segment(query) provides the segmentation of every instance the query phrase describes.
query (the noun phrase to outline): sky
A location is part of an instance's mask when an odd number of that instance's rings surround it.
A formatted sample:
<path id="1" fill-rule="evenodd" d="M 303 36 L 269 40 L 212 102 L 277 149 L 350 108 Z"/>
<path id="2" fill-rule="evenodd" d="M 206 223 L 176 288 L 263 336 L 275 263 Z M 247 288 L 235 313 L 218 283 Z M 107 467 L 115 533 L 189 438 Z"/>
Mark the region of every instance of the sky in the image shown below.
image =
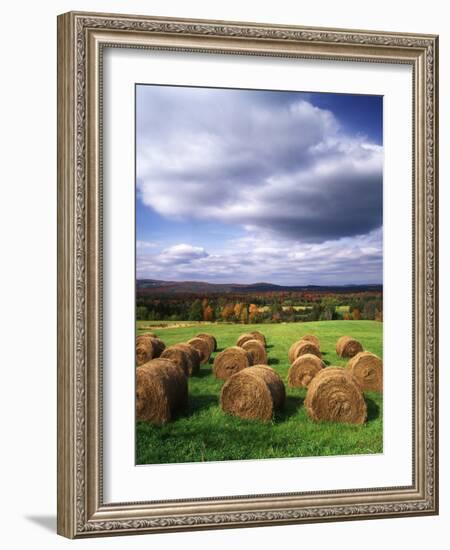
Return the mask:
<path id="1" fill-rule="evenodd" d="M 382 284 L 382 96 L 146 85 L 136 85 L 136 275 L 138 279 L 148 278 L 175 281 L 203 281 L 215 283 L 246 283 L 265 282 L 284 285 Z"/>

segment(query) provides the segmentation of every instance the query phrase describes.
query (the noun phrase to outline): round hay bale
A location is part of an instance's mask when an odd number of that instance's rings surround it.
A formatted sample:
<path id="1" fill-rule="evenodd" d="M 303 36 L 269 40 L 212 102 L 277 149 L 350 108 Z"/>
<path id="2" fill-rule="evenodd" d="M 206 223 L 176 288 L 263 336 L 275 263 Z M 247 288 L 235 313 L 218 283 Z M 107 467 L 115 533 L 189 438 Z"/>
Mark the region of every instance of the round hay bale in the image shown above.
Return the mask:
<path id="1" fill-rule="evenodd" d="M 308 341 L 316 345 L 317 348 L 320 349 L 320 341 L 318 337 L 312 334 L 309 334 L 302 336 L 301 341 Z"/>
<path id="2" fill-rule="evenodd" d="M 245 350 L 251 353 L 252 357 L 252 364 L 254 365 L 263 364 L 267 364 L 268 362 L 267 354 L 264 346 L 260 340 L 252 339 L 254 340 L 247 340 L 241 347 Z"/>
<path id="3" fill-rule="evenodd" d="M 291 345 L 288 353 L 288 357 L 291 364 L 301 355 L 308 354 L 312 354 L 316 356 L 321 360 L 321 353 L 319 349 L 316 345 L 311 342 L 305 340 L 301 340 Z"/>
<path id="4" fill-rule="evenodd" d="M 301 340 L 296 350 L 296 358 L 302 355 L 307 354 L 311 354 L 315 355 L 319 358 L 323 357 L 322 356 L 320 351 L 318 347 L 314 344 L 312 342 Z"/>
<path id="5" fill-rule="evenodd" d="M 318 421 L 324 421 L 339 422 L 359 425 L 365 423 L 367 416 L 367 408 L 362 391 L 357 381 L 348 370 L 336 367 L 328 367 L 320 371 L 312 380 L 309 385 L 304 403 L 305 408 L 311 419 Z"/>
<path id="6" fill-rule="evenodd" d="M 171 361 L 182 369 L 186 376 L 189 376 L 192 372 L 192 364 L 191 355 L 185 350 L 181 348 L 177 345 L 173 345 L 166 348 L 162 353 L 160 357 L 170 359 Z"/>
<path id="7" fill-rule="evenodd" d="M 155 357 L 156 357 L 156 347 L 153 341 L 154 338 L 145 337 L 147 338 L 140 338 L 136 340 L 136 365 L 140 366 L 149 361 Z"/>
<path id="8" fill-rule="evenodd" d="M 200 368 L 200 355 L 198 350 L 186 343 L 178 343 L 174 345 L 180 349 L 184 351 L 188 354 L 189 358 L 189 376 L 197 374 Z"/>
<path id="9" fill-rule="evenodd" d="M 187 406 L 188 398 L 188 388 L 187 379 L 182 369 L 168 359 L 157 358 L 150 361 L 141 366 L 136 369 L 136 419 L 150 422 L 156 424 L 162 424 L 172 419 L 175 412 L 183 409 Z"/>
<path id="10" fill-rule="evenodd" d="M 154 348 L 154 358 L 156 358 L 160 357 L 165 348 L 166 347 L 164 342 L 159 338 L 152 338 L 152 340 Z"/>
<path id="11" fill-rule="evenodd" d="M 195 372 L 198 372 L 200 368 L 202 355 L 200 351 L 186 342 L 182 343 L 183 346 L 188 346 L 189 349 L 192 356 Z"/>
<path id="12" fill-rule="evenodd" d="M 217 350 L 217 341 L 215 337 L 211 334 L 207 333 L 200 333 L 195 336 L 195 337 L 199 338 L 203 338 L 205 339 L 210 343 L 211 353 Z"/>
<path id="13" fill-rule="evenodd" d="M 204 364 L 208 362 L 211 355 L 211 350 L 209 342 L 203 338 L 199 338 L 195 337 L 195 338 L 190 339 L 187 343 L 197 350 L 200 355 L 200 364 Z"/>
<path id="14" fill-rule="evenodd" d="M 363 347 L 360 342 L 353 338 L 349 336 L 343 336 L 339 338 L 336 344 L 336 351 L 339 356 L 349 358 L 354 356 L 359 352 L 363 351 Z"/>
<path id="15" fill-rule="evenodd" d="M 247 341 L 255 339 L 255 337 L 253 334 L 249 333 L 244 333 L 239 336 L 236 343 L 236 346 L 241 347 Z"/>
<path id="16" fill-rule="evenodd" d="M 213 365 L 213 371 L 217 379 L 226 380 L 236 373 L 252 365 L 252 354 L 241 347 L 235 346 L 226 349 L 216 355 Z"/>
<path id="17" fill-rule="evenodd" d="M 297 348 L 301 342 L 301 340 L 294 342 L 290 347 L 288 352 L 288 356 L 289 362 L 290 363 L 292 364 L 296 358 Z"/>
<path id="18" fill-rule="evenodd" d="M 249 334 L 253 335 L 255 339 L 259 340 L 264 345 L 262 346 L 266 346 L 266 340 L 264 335 L 262 332 L 255 330 L 257 331 L 251 331 Z"/>
<path id="19" fill-rule="evenodd" d="M 308 387 L 311 381 L 326 365 L 322 360 L 315 355 L 311 354 L 304 354 L 297 357 L 291 366 L 288 373 L 288 382 L 290 387 Z"/>
<path id="20" fill-rule="evenodd" d="M 155 338 L 155 336 L 151 336 L 150 334 L 141 334 L 136 336 L 136 344 L 141 341 L 146 340 L 150 338 Z"/>
<path id="21" fill-rule="evenodd" d="M 373 353 L 367 352 L 359 352 L 348 362 L 347 367 L 348 369 L 358 381 L 363 391 L 370 391 L 383 392 L 383 364 L 381 359 Z"/>
<path id="22" fill-rule="evenodd" d="M 247 369 L 242 370 L 229 378 L 225 383 L 221 391 L 220 400 L 221 407 L 224 412 L 246 419 L 259 420 L 266 422 L 272 420 L 274 413 L 284 406 L 286 394 L 284 385 L 280 376 L 270 367 L 266 365 L 257 365 Z"/>

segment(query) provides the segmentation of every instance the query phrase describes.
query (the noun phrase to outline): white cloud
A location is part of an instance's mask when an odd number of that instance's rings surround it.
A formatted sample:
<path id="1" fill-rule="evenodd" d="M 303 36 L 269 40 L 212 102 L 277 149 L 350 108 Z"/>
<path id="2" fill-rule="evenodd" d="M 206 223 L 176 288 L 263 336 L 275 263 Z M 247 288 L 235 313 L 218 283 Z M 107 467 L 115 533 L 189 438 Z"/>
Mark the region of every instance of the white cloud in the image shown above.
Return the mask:
<path id="1" fill-rule="evenodd" d="M 313 284 L 340 284 L 377 283 L 381 283 L 382 263 L 381 230 L 376 230 L 364 236 L 340 239 L 317 244 L 293 243 L 287 239 L 283 240 L 273 240 L 267 235 L 252 235 L 230 242 L 228 248 L 210 255 L 202 247 L 193 247 L 183 244 L 173 246 L 159 254 L 149 255 L 141 255 L 138 259 L 138 278 L 157 278 L 175 280 L 205 280 L 213 282 L 228 282 L 251 283 L 263 281 L 290 285 Z M 365 280 L 360 280 L 363 271 Z"/>
<path id="2" fill-rule="evenodd" d="M 346 135 L 332 113 L 303 100 L 276 103 L 271 101 L 275 96 L 203 89 L 145 87 L 147 102 L 141 99 L 138 123 L 137 186 L 142 201 L 162 216 L 177 220 L 214 220 L 272 234 L 272 238 L 287 237 L 298 242 L 316 242 L 367 233 L 381 225 L 382 197 L 382 148 L 364 138 Z"/>

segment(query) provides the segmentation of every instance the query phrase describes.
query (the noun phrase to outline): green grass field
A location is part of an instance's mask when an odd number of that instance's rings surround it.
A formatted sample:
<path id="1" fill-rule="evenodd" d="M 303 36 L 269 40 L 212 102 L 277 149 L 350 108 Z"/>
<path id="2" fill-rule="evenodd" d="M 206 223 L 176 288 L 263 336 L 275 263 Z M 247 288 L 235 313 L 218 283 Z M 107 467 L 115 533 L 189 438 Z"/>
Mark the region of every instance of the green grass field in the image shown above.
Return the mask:
<path id="1" fill-rule="evenodd" d="M 269 364 L 278 371 L 285 382 L 287 394 L 286 407 L 269 423 L 244 420 L 224 414 L 219 407 L 219 396 L 223 382 L 216 379 L 212 373 L 213 354 L 209 364 L 202 366 L 200 374 L 189 379 L 189 409 L 181 416 L 163 426 L 156 426 L 143 422 L 137 422 L 136 453 L 136 464 L 172 463 L 227 460 L 380 453 L 383 449 L 382 428 L 382 395 L 374 392 L 367 392 L 365 396 L 368 407 L 368 421 L 363 427 L 326 422 L 318 423 L 310 420 L 303 406 L 306 390 L 289 388 L 287 384 L 288 363 L 287 354 L 290 345 L 304 334 L 313 333 L 320 337 L 323 359 L 327 365 L 345 365 L 345 360 L 340 359 L 335 353 L 335 342 L 341 335 L 348 334 L 360 340 L 366 350 L 382 356 L 382 323 L 374 321 L 330 321 L 302 323 L 248 325 L 226 324 L 184 323 L 191 326 L 179 326 L 164 328 L 151 328 L 149 321 L 141 321 L 137 323 L 138 334 L 152 329 L 168 345 L 187 340 L 200 331 L 209 332 L 217 338 L 219 351 L 234 344 L 241 333 L 251 330 L 259 330 L 265 334 L 268 347 Z"/>

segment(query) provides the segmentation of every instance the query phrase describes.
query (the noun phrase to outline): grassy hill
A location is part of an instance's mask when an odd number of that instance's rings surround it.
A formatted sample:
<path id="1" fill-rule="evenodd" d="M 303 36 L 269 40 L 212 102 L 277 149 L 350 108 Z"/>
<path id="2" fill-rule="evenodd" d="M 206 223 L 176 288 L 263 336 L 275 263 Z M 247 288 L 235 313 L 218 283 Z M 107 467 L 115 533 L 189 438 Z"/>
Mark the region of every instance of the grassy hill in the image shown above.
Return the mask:
<path id="1" fill-rule="evenodd" d="M 365 349 L 382 357 L 382 323 L 374 321 L 331 321 L 300 323 L 249 325 L 224 324 L 186 323 L 191 326 L 179 326 L 163 328 L 149 328 L 149 321 L 142 321 L 137 324 L 137 334 L 150 330 L 156 333 L 168 345 L 188 340 L 200 331 L 213 333 L 218 342 L 218 351 L 235 344 L 237 337 L 248 330 L 260 330 L 266 336 L 270 366 L 277 370 L 286 384 L 287 397 L 285 409 L 270 423 L 243 420 L 224 414 L 219 407 L 219 396 L 223 382 L 215 379 L 211 369 L 214 353 L 209 364 L 202 366 L 199 375 L 189 378 L 190 405 L 184 415 L 163 426 L 156 426 L 143 422 L 137 422 L 136 455 L 136 464 L 172 463 L 226 460 L 381 453 L 383 449 L 382 432 L 382 395 L 374 392 L 367 392 L 365 396 L 368 407 L 368 421 L 363 427 L 330 423 L 317 423 L 310 420 L 303 406 L 306 390 L 289 388 L 287 384 L 287 375 L 289 367 L 287 352 L 291 344 L 305 334 L 312 333 L 320 337 L 323 359 L 327 365 L 345 365 L 346 361 L 339 358 L 335 351 L 336 340 L 346 333 L 360 340 Z"/>

